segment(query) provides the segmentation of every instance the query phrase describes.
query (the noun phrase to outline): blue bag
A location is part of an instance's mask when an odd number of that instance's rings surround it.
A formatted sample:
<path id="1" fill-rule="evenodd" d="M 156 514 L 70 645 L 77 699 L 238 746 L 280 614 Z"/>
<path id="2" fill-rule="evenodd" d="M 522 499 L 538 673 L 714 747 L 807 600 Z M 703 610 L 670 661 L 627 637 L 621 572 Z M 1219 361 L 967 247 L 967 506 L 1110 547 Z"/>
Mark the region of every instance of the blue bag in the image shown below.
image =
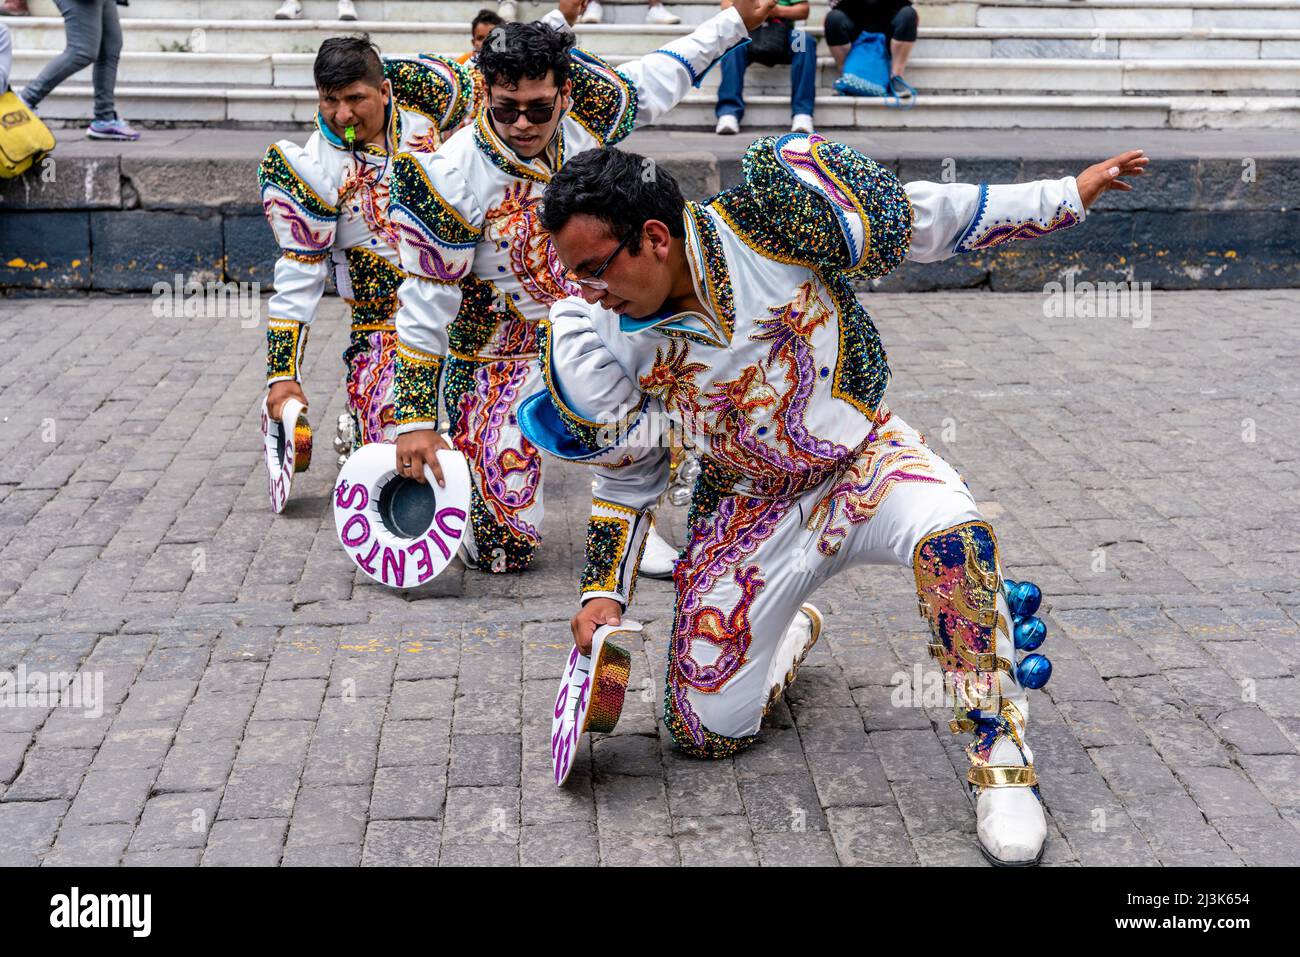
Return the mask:
<path id="1" fill-rule="evenodd" d="M 854 42 L 846 58 L 842 76 L 834 82 L 834 88 L 839 94 L 851 96 L 878 96 L 884 98 L 887 106 L 898 108 L 909 108 L 915 103 L 916 91 L 900 77 L 891 77 L 891 58 L 889 52 L 888 38 L 884 34 L 863 32 Z"/>

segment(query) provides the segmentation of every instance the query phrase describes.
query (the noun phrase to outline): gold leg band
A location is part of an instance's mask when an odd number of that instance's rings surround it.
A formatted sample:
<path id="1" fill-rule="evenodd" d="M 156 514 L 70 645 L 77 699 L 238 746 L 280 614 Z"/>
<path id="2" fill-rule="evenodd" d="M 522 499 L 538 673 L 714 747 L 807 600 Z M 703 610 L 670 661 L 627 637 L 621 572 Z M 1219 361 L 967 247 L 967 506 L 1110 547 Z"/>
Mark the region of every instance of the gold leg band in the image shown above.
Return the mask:
<path id="1" fill-rule="evenodd" d="M 1031 766 L 983 765 L 969 768 L 967 779 L 970 784 L 979 787 L 1031 787 L 1039 784 L 1035 769 Z"/>
<path id="2" fill-rule="evenodd" d="M 959 662 L 964 663 L 974 670 L 984 672 L 996 670 L 1011 674 L 1013 666 L 1007 659 L 999 657 L 994 652 L 974 653 L 961 646 L 956 646 L 956 655 L 950 653 L 945 645 L 938 643 L 931 643 L 926 647 L 931 657 L 939 660 L 944 669 L 950 671 L 964 671 Z"/>

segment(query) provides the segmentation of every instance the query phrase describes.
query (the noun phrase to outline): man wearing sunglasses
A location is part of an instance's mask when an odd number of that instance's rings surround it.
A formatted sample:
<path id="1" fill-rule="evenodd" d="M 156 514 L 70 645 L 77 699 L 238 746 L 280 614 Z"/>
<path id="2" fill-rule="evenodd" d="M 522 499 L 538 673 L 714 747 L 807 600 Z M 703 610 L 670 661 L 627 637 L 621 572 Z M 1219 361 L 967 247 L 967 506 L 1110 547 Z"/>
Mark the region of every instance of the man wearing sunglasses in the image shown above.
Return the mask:
<path id="1" fill-rule="evenodd" d="M 1073 227 L 1104 191 L 1132 189 L 1118 177 L 1142 174 L 1147 161 L 1138 149 L 1066 177 L 1011 185 L 907 183 L 852 148 L 808 133 L 756 140 L 743 159 L 744 183 L 703 203 L 687 203 L 667 171 L 643 179 L 641 156 L 599 149 L 571 159 L 550 184 L 541 216 L 562 262 L 587 279 L 577 296 L 556 304 L 543 328 L 541 352 L 548 389 L 524 401 L 519 414 L 528 438 L 548 453 L 597 466 L 581 607 L 572 621 L 575 644 L 585 652 L 598 625 L 618 623 L 632 596 L 636 568 L 626 555 L 645 536 L 646 512 L 668 480 L 668 451 L 653 439 L 668 421 L 694 435 L 703 466 L 693 497 L 686 550 L 675 568 L 676 605 L 669 637 L 664 722 L 681 750 L 705 758 L 727 758 L 755 741 L 764 714 L 784 693 L 820 630 L 820 619 L 805 601 L 821 584 L 859 564 L 889 564 L 912 568 L 920 610 L 934 635 L 928 651 L 941 665 L 956 713 L 949 729 L 970 735 L 968 783 L 975 796 L 979 846 L 994 864 L 1037 864 L 1048 833 L 1031 752 L 1025 740 L 1028 693 L 1051 675 L 1047 658 L 1030 653 L 1044 638 L 1035 585 L 1005 580 L 994 533 L 962 478 L 885 404 L 889 367 L 878 331 L 850 283 L 885 276 L 906 259 L 927 263 Z"/>
<path id="2" fill-rule="evenodd" d="M 748 30 L 764 21 L 775 0 L 740 0 L 690 33 L 616 69 L 585 51 L 573 49 L 573 35 L 544 23 L 506 24 L 490 33 L 476 59 L 488 96 L 473 125 L 452 136 L 438 153 L 402 155 L 395 158 L 391 207 L 407 278 L 401 286 L 396 371 L 398 472 L 422 482 L 426 464 L 442 483 L 436 451 L 448 446 L 438 431 L 440 391 L 453 444 L 469 461 L 474 484 L 471 524 L 473 540 L 464 547 L 466 563 L 493 572 L 523 571 L 536 554 L 542 510 L 542 456 L 520 433 L 516 413 L 520 400 L 542 387 L 537 359 L 537 326 L 552 305 L 580 288 L 560 263 L 536 212 L 548 182 L 569 157 L 590 148 L 616 144 L 636 127 L 653 122 L 679 102 L 723 54 L 748 40 Z"/>

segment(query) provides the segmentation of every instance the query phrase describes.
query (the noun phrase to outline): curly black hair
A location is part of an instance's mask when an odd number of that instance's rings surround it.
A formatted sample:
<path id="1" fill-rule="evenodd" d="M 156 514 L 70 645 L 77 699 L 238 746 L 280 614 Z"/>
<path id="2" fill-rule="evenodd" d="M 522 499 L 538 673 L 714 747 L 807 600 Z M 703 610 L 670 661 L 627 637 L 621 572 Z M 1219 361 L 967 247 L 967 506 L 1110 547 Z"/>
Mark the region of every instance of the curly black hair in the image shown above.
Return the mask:
<path id="1" fill-rule="evenodd" d="M 650 220 L 663 222 L 673 237 L 685 236 L 683 220 L 685 200 L 676 180 L 653 160 L 638 154 L 611 148 L 587 150 L 568 160 L 547 185 L 540 213 L 541 224 L 550 233 L 558 232 L 574 215 L 587 214 L 605 223 L 613 234 L 621 237 L 635 230 L 637 234 L 627 245 L 633 254 L 639 252 L 641 243 L 640 227 Z"/>
<path id="2" fill-rule="evenodd" d="M 314 81 L 319 91 L 327 94 L 341 89 L 361 80 L 374 87 L 382 87 L 385 78 L 379 51 L 367 33 L 361 35 L 331 37 L 321 42 L 313 67 Z"/>
<path id="3" fill-rule="evenodd" d="M 477 66 L 488 86 L 516 87 L 522 79 L 541 79 L 552 73 L 557 88 L 569 77 L 570 51 L 575 41 L 572 32 L 558 30 L 542 22 L 526 23 L 508 23 L 497 27 L 488 35 L 478 55 Z"/>

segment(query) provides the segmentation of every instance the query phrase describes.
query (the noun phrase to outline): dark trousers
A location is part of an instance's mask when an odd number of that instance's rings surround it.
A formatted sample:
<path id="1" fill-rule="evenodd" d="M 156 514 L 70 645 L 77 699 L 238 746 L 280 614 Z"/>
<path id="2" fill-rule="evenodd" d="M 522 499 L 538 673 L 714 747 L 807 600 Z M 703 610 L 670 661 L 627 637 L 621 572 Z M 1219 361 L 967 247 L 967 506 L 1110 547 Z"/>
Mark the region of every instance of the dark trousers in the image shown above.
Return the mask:
<path id="1" fill-rule="evenodd" d="M 915 42 L 917 38 L 918 17 L 915 8 L 905 0 L 843 0 L 838 6 L 828 12 L 825 22 L 825 36 L 829 46 L 840 46 L 852 44 L 862 32 L 883 34 L 890 39 L 902 42 Z"/>

